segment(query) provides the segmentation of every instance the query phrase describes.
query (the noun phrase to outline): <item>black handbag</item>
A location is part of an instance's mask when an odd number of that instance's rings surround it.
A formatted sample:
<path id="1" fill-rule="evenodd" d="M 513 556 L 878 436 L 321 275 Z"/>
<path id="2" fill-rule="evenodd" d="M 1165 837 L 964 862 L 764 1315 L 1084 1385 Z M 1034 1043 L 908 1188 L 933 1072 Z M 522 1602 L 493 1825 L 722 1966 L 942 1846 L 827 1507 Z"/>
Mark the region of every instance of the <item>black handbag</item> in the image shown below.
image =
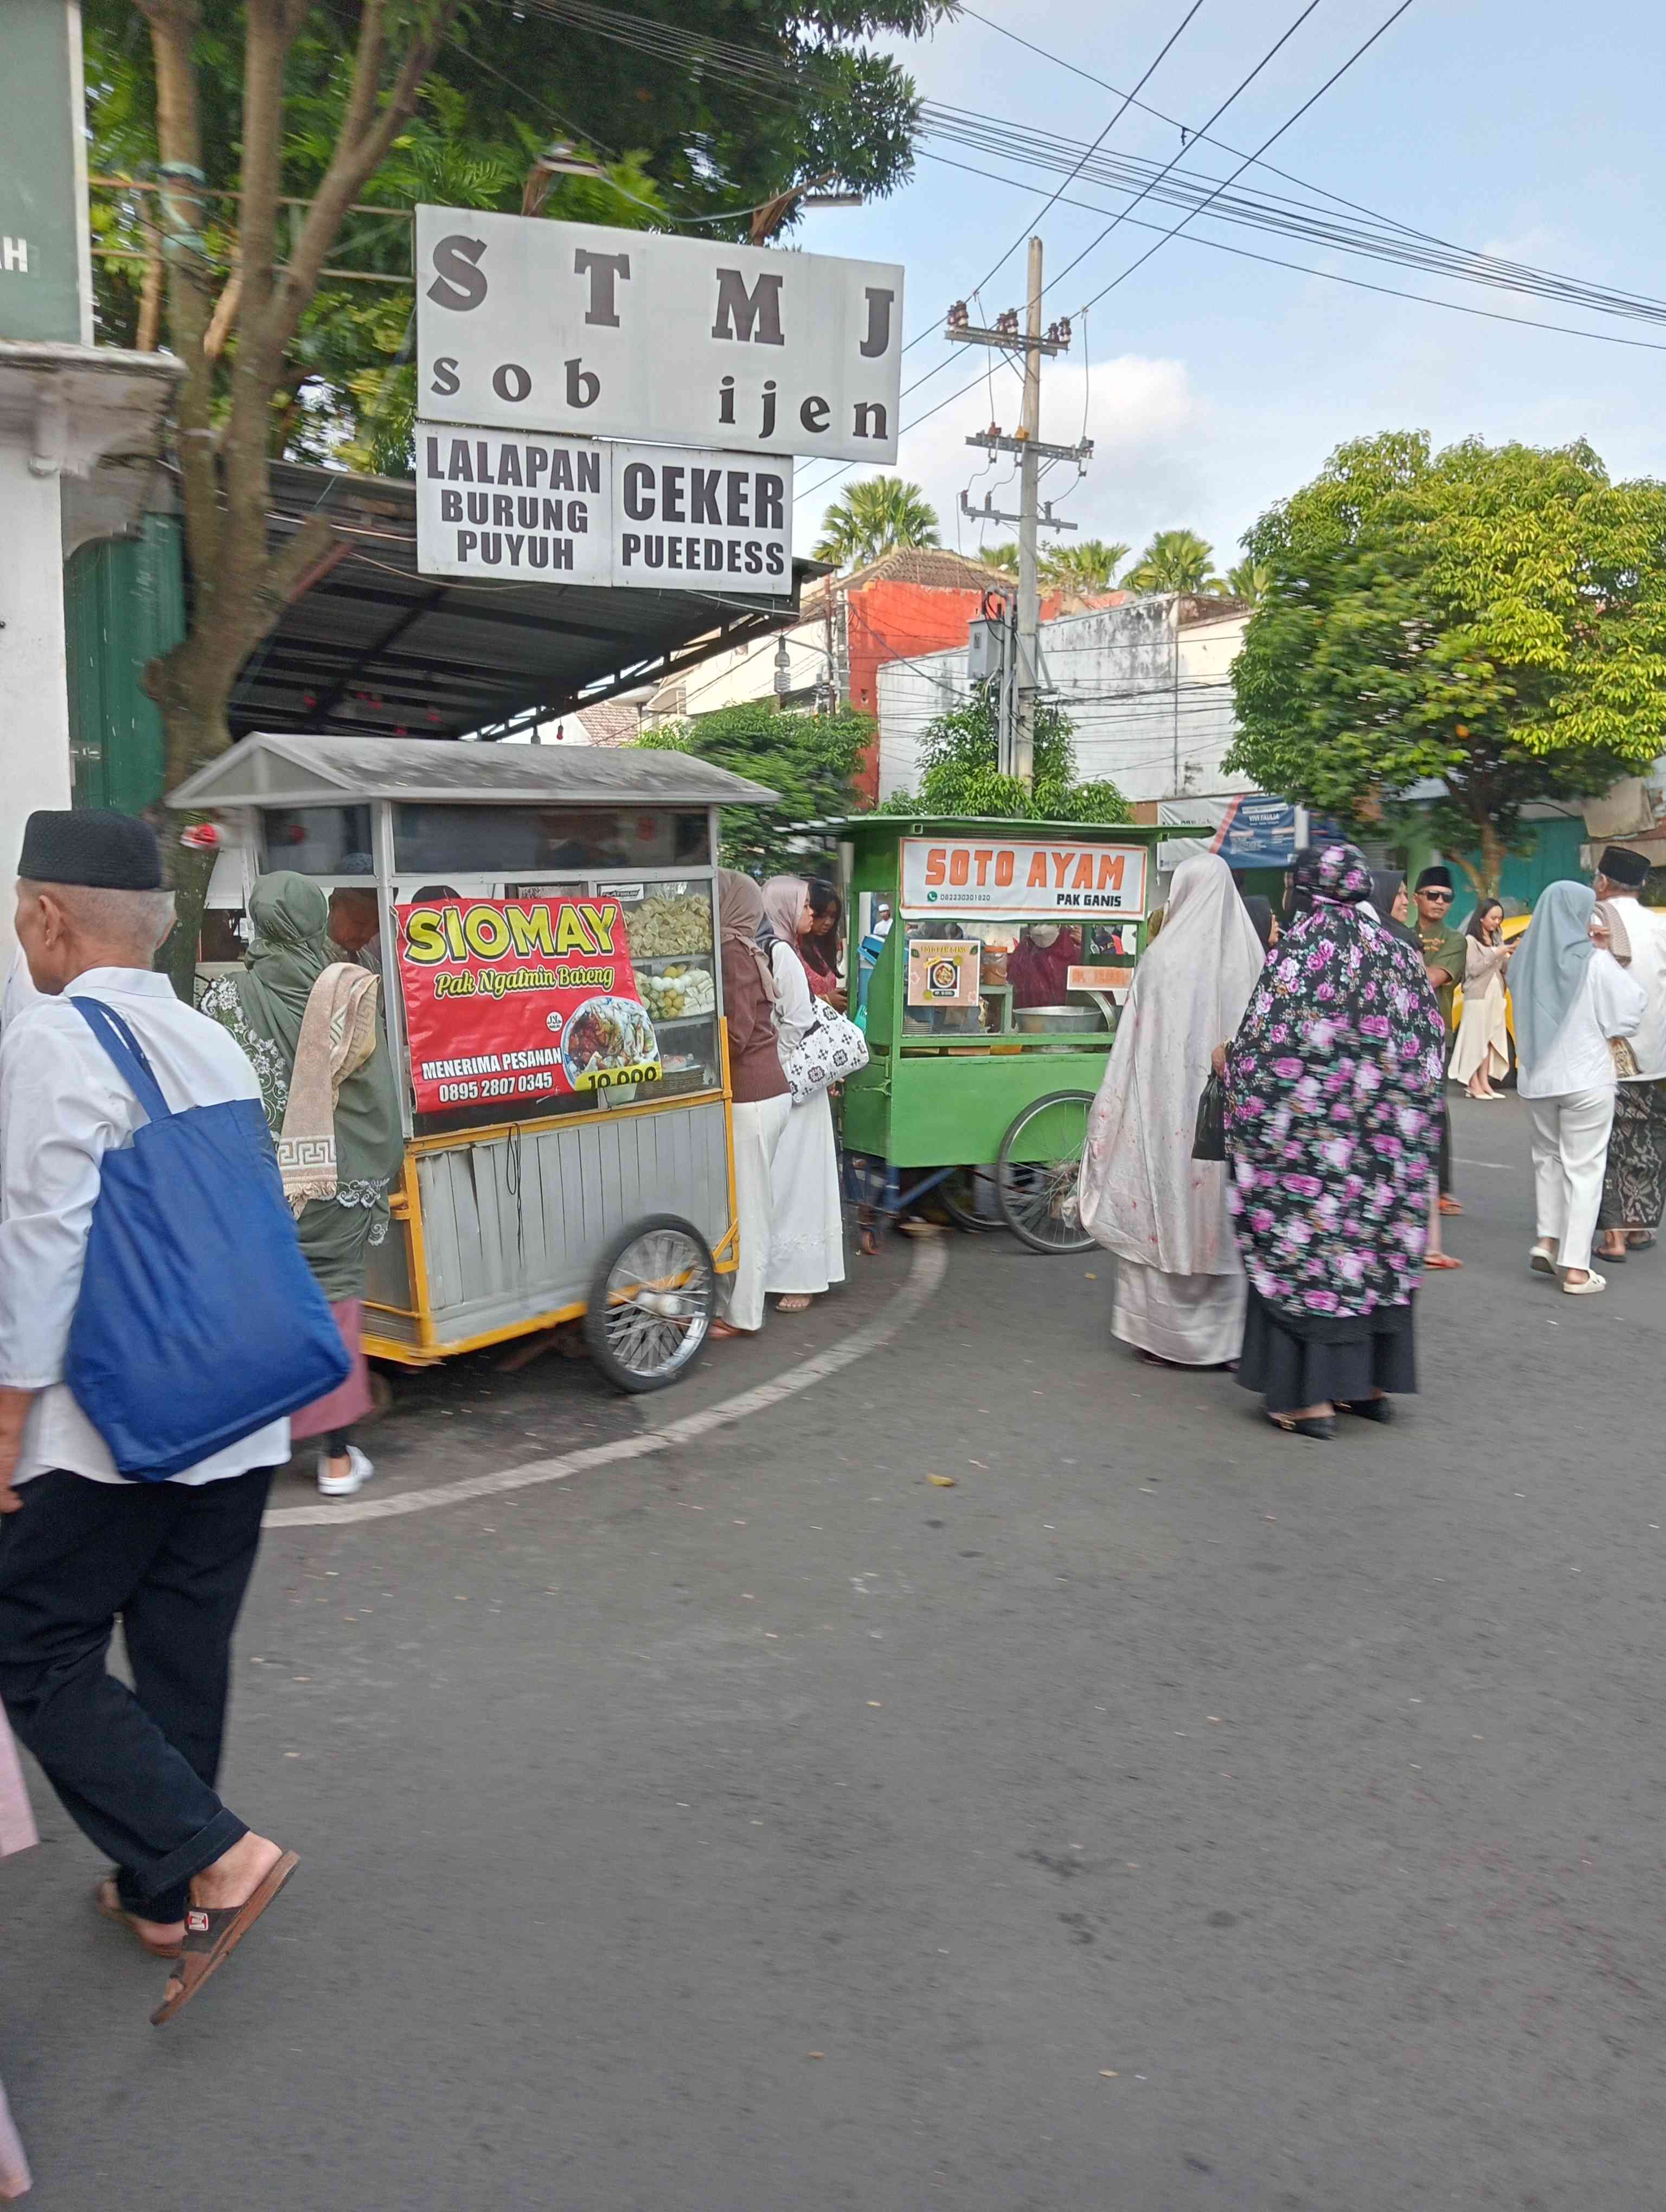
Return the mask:
<path id="1" fill-rule="evenodd" d="M 1223 1162 L 1226 1159 L 1225 1127 L 1225 1091 L 1222 1077 L 1212 1070 L 1201 1096 L 1196 1113 L 1192 1156 L 1196 1160 Z"/>

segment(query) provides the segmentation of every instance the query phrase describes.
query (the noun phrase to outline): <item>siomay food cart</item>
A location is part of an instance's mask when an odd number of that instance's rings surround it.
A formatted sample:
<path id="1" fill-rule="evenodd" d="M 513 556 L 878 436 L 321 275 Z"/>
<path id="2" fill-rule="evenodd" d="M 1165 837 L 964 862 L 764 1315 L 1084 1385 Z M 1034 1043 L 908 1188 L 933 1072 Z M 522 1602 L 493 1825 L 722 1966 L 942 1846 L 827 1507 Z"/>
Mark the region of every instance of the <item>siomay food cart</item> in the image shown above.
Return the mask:
<path id="1" fill-rule="evenodd" d="M 1154 890 L 1157 827 L 870 814 L 809 825 L 840 846 L 851 896 L 847 902 L 848 976 L 859 978 L 862 913 L 886 908 L 892 918 L 865 987 L 869 1065 L 843 1085 L 842 1135 L 866 1227 L 934 1188 L 951 1217 L 966 1229 L 988 1229 L 1002 1219 L 1033 1249 L 1053 1253 L 1085 1249 L 1074 1200 L 1089 1109 L 1146 933 Z M 903 1191 L 902 1170 L 931 1170 Z"/>
<path id="2" fill-rule="evenodd" d="M 170 794 L 172 807 L 213 814 L 246 880 L 280 867 L 376 896 L 388 1042 L 399 1077 L 407 1157 L 392 1204 L 394 1232 L 372 1253 L 364 1347 L 372 1357 L 414 1367 L 582 1316 L 593 1357 L 618 1388 L 655 1389 L 686 1373 L 708 1339 L 718 1276 L 738 1261 L 731 1121 L 715 909 L 719 809 L 726 803 L 769 803 L 773 792 L 685 755 L 648 750 L 251 734 Z"/>

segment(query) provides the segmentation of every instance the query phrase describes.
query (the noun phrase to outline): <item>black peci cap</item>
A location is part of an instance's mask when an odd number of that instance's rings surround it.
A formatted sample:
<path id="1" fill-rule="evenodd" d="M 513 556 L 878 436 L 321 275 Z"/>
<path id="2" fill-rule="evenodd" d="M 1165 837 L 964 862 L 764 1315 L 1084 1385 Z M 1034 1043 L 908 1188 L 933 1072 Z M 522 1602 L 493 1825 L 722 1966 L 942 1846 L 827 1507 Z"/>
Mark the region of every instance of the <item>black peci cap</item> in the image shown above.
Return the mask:
<path id="1" fill-rule="evenodd" d="M 1433 889 L 1453 890 L 1453 878 L 1449 868 L 1440 863 L 1424 868 L 1417 878 L 1414 889 L 1419 891 Z"/>
<path id="2" fill-rule="evenodd" d="M 1600 872 L 1612 882 L 1630 889 L 1640 889 L 1647 881 L 1650 872 L 1650 865 L 1646 858 L 1626 847 L 1609 845 L 1604 848 L 1597 865 Z"/>
<path id="3" fill-rule="evenodd" d="M 154 830 L 140 819 L 108 810 L 38 810 L 28 817 L 18 864 L 18 877 L 35 883 L 140 891 L 164 889 L 160 847 Z"/>

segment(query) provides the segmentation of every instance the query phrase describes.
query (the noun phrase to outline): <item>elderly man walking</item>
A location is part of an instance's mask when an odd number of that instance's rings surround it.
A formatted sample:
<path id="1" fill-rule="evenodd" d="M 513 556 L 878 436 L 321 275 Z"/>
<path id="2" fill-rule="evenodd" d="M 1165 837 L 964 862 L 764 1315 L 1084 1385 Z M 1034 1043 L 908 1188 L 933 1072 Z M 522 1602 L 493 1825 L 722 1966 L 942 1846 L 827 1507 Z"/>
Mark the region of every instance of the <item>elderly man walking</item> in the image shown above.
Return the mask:
<path id="1" fill-rule="evenodd" d="M 239 1818 L 216 1795 L 233 1631 L 252 1567 L 272 1468 L 288 1457 L 288 1419 L 275 1419 L 166 1480 L 123 1479 L 105 1437 L 65 1382 L 65 1364 L 106 1156 L 128 1146 L 147 1114 L 76 1000 L 101 1001 L 135 1038 L 169 1115 L 259 1095 L 254 1070 L 222 1028 L 182 1004 L 150 963 L 172 918 L 153 832 L 120 815 L 64 811 L 31 816 L 21 857 L 15 926 L 40 1000 L 6 1024 L 0 1059 L 0 1695 L 17 1738 L 34 1754 L 73 1820 L 116 1864 L 94 1900 L 155 1956 L 177 1960 L 157 2024 L 188 2002 L 278 1893 L 296 1861 Z M 133 1690 L 106 1669 L 116 1615 L 121 1615 Z"/>

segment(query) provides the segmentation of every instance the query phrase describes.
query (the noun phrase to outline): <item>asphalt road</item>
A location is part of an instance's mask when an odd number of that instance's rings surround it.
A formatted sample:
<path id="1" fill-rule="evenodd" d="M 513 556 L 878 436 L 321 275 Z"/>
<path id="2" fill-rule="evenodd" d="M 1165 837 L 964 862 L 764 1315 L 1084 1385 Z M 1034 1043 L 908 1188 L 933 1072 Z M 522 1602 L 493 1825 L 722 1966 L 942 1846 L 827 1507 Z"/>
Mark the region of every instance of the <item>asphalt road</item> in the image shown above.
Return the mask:
<path id="1" fill-rule="evenodd" d="M 213 1988 L 166 2032 L 146 2025 L 162 1975 L 85 1906 L 94 1856 L 42 1792 L 45 1847 L 0 1869 L 7 1923 L 0 2060 L 48 2208 L 782 2212 L 1256 2207 L 1317 2212 L 1454 2205 L 1629 2212 L 1659 2203 L 1666 2146 L 1666 1762 L 1660 1735 L 1666 1255 L 1633 1261 L 1603 1300 L 1572 1301 L 1531 1275 L 1523 1119 L 1514 1104 L 1457 1109 L 1464 1273 L 1433 1280 L 1419 1309 L 1423 1392 L 1389 1431 L 1355 1424 L 1331 1447 L 1275 1436 L 1231 1377 L 1143 1370 L 1108 1339 L 1109 1263 L 1026 1257 L 1003 1237 L 891 1246 L 842 1298 L 713 1358 L 681 1392 L 628 1406 L 554 1359 L 506 1377 L 483 1361 L 420 1387 L 377 1434 L 383 1490 L 422 1510 L 270 1533 L 240 1640 L 228 1796 L 304 1858 L 292 1889 Z M 847 1343 L 912 1285 L 919 1310 L 843 1371 L 688 1443 L 569 1467 L 573 1450 L 623 1443 Z M 526 1462 L 545 1478 L 502 1495 L 438 1504 L 416 1494 Z"/>

